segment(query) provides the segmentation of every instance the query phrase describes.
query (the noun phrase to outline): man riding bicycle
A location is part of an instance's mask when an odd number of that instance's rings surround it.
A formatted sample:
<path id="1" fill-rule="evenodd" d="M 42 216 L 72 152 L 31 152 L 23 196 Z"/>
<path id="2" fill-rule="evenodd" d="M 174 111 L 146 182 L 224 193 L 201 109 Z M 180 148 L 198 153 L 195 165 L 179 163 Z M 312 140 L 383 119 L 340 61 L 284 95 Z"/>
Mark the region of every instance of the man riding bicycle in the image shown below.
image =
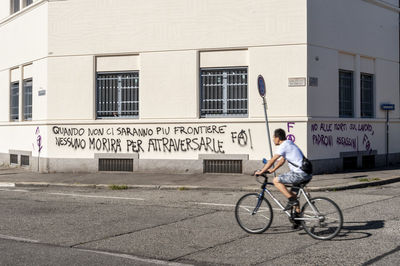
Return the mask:
<path id="1" fill-rule="evenodd" d="M 294 206 L 296 206 L 296 213 L 300 212 L 298 205 L 299 205 L 296 194 L 286 188 L 285 184 L 293 184 L 300 183 L 305 181 L 309 181 L 313 176 L 304 172 L 301 168 L 303 161 L 304 156 L 300 149 L 290 140 L 286 140 L 286 132 L 282 129 L 276 129 L 274 132 L 273 141 L 276 146 L 279 146 L 276 151 L 276 153 L 265 165 L 262 170 L 258 171 L 254 174 L 259 175 L 266 172 L 270 173 L 274 173 L 278 169 L 284 164 L 286 160 L 289 162 L 290 171 L 286 173 L 280 175 L 274 178 L 273 182 L 276 188 L 288 198 L 288 202 L 284 210 L 290 210 Z M 275 166 L 274 163 L 280 158 L 281 158 Z M 294 228 L 297 228 L 299 224 L 295 224 Z M 273 167 L 272 169 L 269 168 Z"/>

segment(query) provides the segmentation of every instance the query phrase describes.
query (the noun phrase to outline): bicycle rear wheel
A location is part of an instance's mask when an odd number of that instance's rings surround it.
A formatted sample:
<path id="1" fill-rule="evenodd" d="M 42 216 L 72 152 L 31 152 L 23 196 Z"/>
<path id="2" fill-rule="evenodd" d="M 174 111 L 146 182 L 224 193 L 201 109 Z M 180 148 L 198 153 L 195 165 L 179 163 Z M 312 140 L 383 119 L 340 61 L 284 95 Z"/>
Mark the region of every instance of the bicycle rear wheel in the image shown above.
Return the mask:
<path id="1" fill-rule="evenodd" d="M 259 201 L 259 194 L 255 193 L 250 193 L 241 197 L 238 201 L 236 205 L 235 212 L 235 216 L 238 223 L 241 228 L 245 231 L 249 233 L 256 234 L 262 233 L 267 230 L 270 226 L 273 219 L 273 215 L 272 208 L 269 202 L 264 198 Z"/>
<path id="2" fill-rule="evenodd" d="M 301 222 L 304 230 L 312 237 L 316 239 L 323 240 L 328 240 L 338 235 L 343 225 L 343 216 L 341 211 L 337 204 L 331 200 L 327 198 L 321 197 L 311 198 L 310 201 L 314 207 L 313 209 L 307 201 L 302 208 L 300 216 L 302 218 Z"/>

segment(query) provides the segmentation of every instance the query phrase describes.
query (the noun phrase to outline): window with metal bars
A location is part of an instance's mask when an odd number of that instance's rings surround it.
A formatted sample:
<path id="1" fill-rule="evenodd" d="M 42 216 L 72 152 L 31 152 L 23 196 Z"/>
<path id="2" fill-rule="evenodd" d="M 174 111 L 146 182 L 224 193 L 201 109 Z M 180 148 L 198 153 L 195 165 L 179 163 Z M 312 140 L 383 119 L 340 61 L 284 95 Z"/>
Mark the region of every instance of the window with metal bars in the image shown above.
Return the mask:
<path id="1" fill-rule="evenodd" d="M 26 79 L 28 80 L 24 80 L 23 89 L 23 114 L 24 120 L 31 120 L 32 118 L 32 79 Z"/>
<path id="2" fill-rule="evenodd" d="M 373 84 L 374 80 L 372 74 L 363 73 L 362 72 L 360 76 L 361 80 L 361 117 L 366 118 L 372 118 L 374 115 L 374 107 Z"/>
<path id="3" fill-rule="evenodd" d="M 29 156 L 25 155 L 21 155 L 21 166 L 29 166 Z"/>
<path id="4" fill-rule="evenodd" d="M 18 155 L 16 154 L 10 154 L 10 164 L 18 164 Z"/>
<path id="5" fill-rule="evenodd" d="M 12 82 L 10 88 L 10 120 L 13 121 L 17 121 L 19 118 L 19 82 Z"/>
<path id="6" fill-rule="evenodd" d="M 200 111 L 201 117 L 224 116 L 246 116 L 248 113 L 248 81 L 247 68 L 233 68 L 229 69 L 201 69 L 201 96 Z"/>
<path id="7" fill-rule="evenodd" d="M 349 71 L 341 70 L 339 70 L 339 117 L 354 117 L 354 91 L 353 72 Z"/>
<path id="8" fill-rule="evenodd" d="M 126 73 L 97 73 L 97 91 L 96 96 L 97 108 L 96 112 L 97 114 L 97 118 L 118 118 L 122 117 L 127 118 L 134 118 L 138 117 L 139 113 L 139 72 L 128 72 Z"/>

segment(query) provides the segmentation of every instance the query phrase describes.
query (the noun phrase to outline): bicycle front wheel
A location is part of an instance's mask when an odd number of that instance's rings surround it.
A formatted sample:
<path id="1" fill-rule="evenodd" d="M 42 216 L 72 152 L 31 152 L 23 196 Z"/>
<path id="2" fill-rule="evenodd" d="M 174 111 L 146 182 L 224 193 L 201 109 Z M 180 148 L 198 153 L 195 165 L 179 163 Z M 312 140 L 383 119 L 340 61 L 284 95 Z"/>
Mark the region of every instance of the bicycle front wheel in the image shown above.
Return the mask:
<path id="1" fill-rule="evenodd" d="M 337 204 L 331 200 L 327 198 L 322 197 L 310 198 L 311 205 L 307 202 L 303 205 L 302 211 L 300 215 L 303 228 L 310 236 L 316 239 L 323 240 L 328 240 L 338 235 L 343 225 L 343 216 L 341 211 Z"/>
<path id="2" fill-rule="evenodd" d="M 273 215 L 272 208 L 269 202 L 264 198 L 260 199 L 259 194 L 255 193 L 250 193 L 245 195 L 239 199 L 236 205 L 235 212 L 235 216 L 238 223 L 241 228 L 248 233 L 257 234 L 263 233 L 265 231 L 269 228 L 271 224 L 273 219 Z"/>

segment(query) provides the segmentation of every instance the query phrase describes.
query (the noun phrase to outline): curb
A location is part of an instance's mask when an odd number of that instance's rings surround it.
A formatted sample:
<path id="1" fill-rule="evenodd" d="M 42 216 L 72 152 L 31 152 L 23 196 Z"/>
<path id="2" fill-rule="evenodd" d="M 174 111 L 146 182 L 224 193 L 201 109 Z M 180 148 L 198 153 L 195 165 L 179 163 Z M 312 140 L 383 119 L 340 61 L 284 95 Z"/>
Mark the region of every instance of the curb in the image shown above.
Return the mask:
<path id="1" fill-rule="evenodd" d="M 137 185 L 115 184 L 116 185 L 123 185 L 130 189 L 160 190 L 178 190 L 182 191 L 186 190 L 209 191 L 219 191 L 242 192 L 257 192 L 260 190 L 260 186 L 254 187 L 212 187 L 185 185 Z M 26 182 L 4 183 L 0 182 L 0 187 L 64 187 L 87 188 L 91 188 L 108 189 L 112 184 L 99 184 L 59 183 L 37 182 Z M 376 186 L 400 182 L 400 177 L 397 177 L 388 179 L 361 183 L 352 183 L 345 185 L 337 185 L 321 187 L 308 187 L 308 191 L 312 192 L 327 191 L 337 191 L 361 188 L 364 188 L 372 186 Z"/>
<path id="2" fill-rule="evenodd" d="M 353 183 L 346 185 L 340 186 L 336 186 L 316 187 L 309 187 L 308 190 L 311 191 L 333 191 L 348 190 L 353 189 L 364 188 L 372 186 L 376 186 L 389 184 L 397 182 L 400 182 L 400 177 L 396 177 L 394 178 L 387 179 L 381 180 L 368 182 L 358 183 Z"/>

